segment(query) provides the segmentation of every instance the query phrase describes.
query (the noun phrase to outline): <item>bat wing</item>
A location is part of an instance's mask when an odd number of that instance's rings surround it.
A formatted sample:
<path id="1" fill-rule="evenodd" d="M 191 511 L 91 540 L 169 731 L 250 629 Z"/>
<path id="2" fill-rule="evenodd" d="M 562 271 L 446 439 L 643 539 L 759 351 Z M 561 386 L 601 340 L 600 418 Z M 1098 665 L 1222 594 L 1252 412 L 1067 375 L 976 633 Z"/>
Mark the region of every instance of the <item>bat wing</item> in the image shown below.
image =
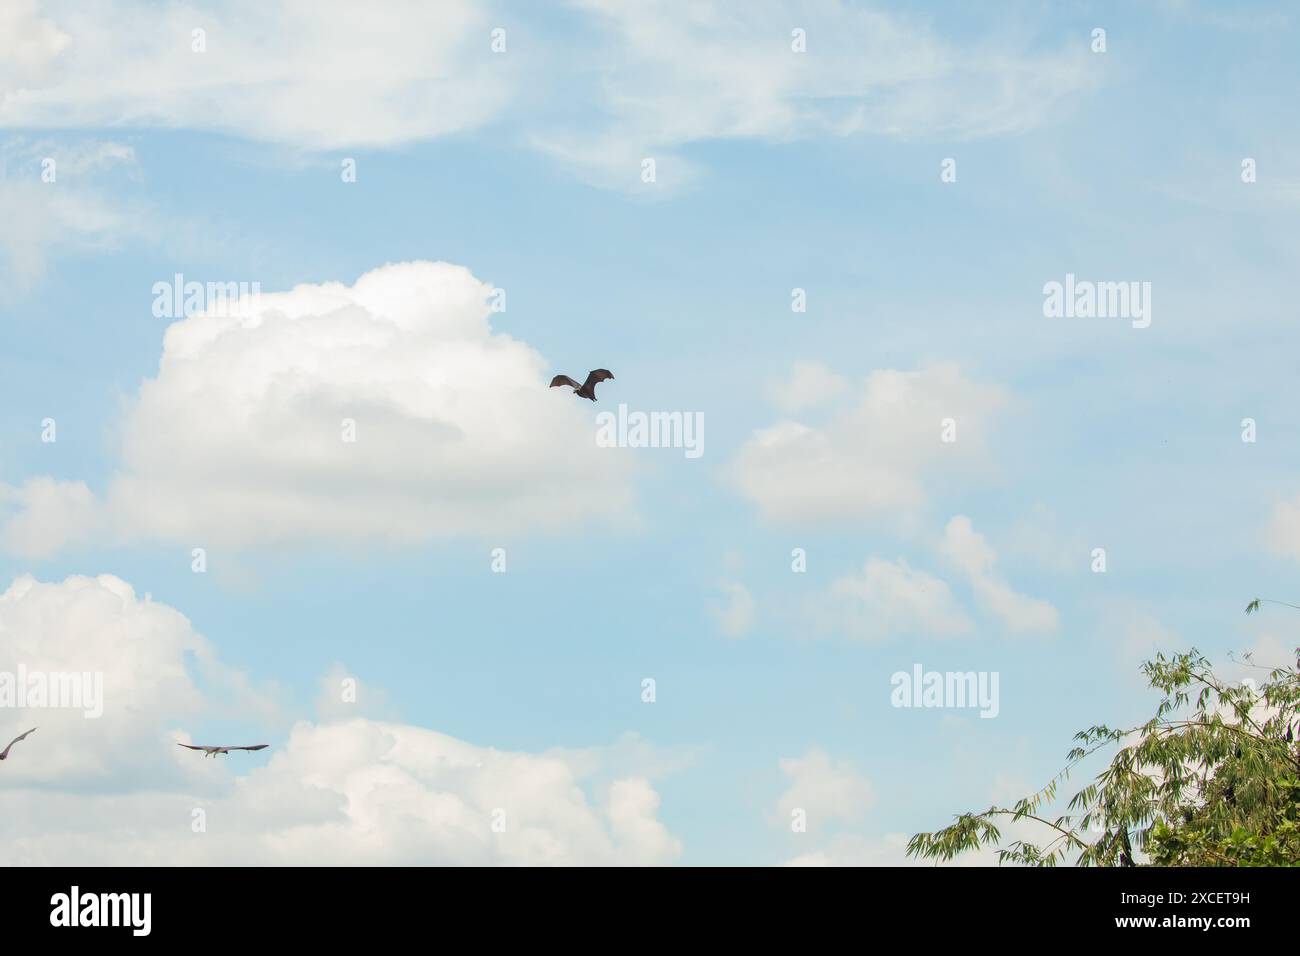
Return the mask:
<path id="1" fill-rule="evenodd" d="M 572 378 L 566 375 L 556 375 L 550 383 L 550 387 L 554 387 L 567 385 L 576 390 L 581 387 L 579 383 Z"/>
<path id="2" fill-rule="evenodd" d="M 597 384 L 606 380 L 614 379 L 613 374 L 606 369 L 597 369 L 589 372 L 583 388 L 588 389 L 592 389 Z"/>
<path id="3" fill-rule="evenodd" d="M 38 728 L 32 728 L 32 729 L 14 738 L 5 748 L 3 752 L 0 752 L 0 759 L 7 759 L 10 750 L 14 743 L 18 742 L 24 739 Z"/>

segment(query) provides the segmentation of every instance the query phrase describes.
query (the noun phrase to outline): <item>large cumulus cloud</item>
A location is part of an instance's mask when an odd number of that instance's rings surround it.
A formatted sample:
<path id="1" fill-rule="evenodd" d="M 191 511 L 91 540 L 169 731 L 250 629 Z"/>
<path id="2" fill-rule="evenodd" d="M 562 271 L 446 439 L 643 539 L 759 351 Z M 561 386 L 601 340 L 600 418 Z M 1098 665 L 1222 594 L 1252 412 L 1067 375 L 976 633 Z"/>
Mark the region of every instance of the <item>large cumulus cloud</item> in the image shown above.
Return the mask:
<path id="1" fill-rule="evenodd" d="M 14 686 L 21 676 L 79 675 L 78 706 L 20 705 L 16 693 L 0 699 L 0 735 L 6 739 L 37 725 L 38 733 L 15 747 L 14 756 L 3 765 L 6 785 L 125 787 L 142 777 L 161 784 L 178 779 L 168 751 L 177 727 L 222 711 L 241 711 L 271 719 L 275 710 L 271 691 L 260 698 L 243 676 L 221 665 L 210 643 L 194 631 L 186 616 L 147 595 L 138 595 L 128 583 L 112 575 L 70 577 L 59 583 L 43 582 L 23 574 L 0 595 L 0 674 Z M 87 707 L 87 694 L 99 698 Z"/>
<path id="2" fill-rule="evenodd" d="M 60 502 L 77 515 L 76 525 L 100 528 L 119 539 L 153 538 L 196 546 L 234 546 L 321 541 L 413 542 L 464 533 L 503 534 L 570 527 L 589 519 L 622 521 L 634 506 L 624 470 L 627 458 L 595 447 L 592 411 L 559 390 L 547 391 L 550 370 L 537 350 L 489 325 L 491 286 L 457 265 L 414 261 L 374 269 L 351 286 L 330 282 L 251 297 L 238 308 L 225 307 L 176 321 L 166 330 L 159 370 L 127 405 L 118 432 L 119 462 L 100 511 L 91 516 L 83 486 L 36 479 L 6 490 L 11 512 L 2 539 L 12 551 L 46 555 L 78 537 L 60 517 Z M 39 505 L 52 540 L 44 540 L 25 515 Z"/>
<path id="3" fill-rule="evenodd" d="M 0 597 L 1 669 L 99 671 L 104 679 L 103 716 L 90 720 L 74 709 L 0 708 L 0 733 L 40 726 L 7 760 L 0 798 L 0 864 L 492 864 L 648 864 L 674 861 L 682 847 L 657 817 L 660 799 L 644 773 L 609 763 L 598 748 L 579 761 L 559 750 L 536 755 L 476 745 L 421 727 L 359 716 L 322 723 L 297 720 L 284 741 L 267 729 L 283 724 L 271 688 L 254 689 L 246 675 L 224 668 L 184 616 L 110 575 L 45 583 L 24 575 Z M 272 739 L 271 754 L 210 761 L 177 746 L 197 721 L 236 717 Z"/>

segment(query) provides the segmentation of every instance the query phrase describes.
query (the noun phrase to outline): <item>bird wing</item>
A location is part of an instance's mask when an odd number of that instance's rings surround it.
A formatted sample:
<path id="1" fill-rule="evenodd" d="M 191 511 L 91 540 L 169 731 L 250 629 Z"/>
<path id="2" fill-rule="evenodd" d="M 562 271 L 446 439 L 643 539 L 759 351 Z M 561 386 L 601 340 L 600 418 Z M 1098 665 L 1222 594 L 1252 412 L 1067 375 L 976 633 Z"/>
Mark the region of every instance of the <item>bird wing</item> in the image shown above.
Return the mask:
<path id="1" fill-rule="evenodd" d="M 269 745 L 265 744 L 260 744 L 260 745 L 229 747 L 223 749 L 231 750 L 257 751 L 262 749 L 266 749 Z"/>
<path id="2" fill-rule="evenodd" d="M 28 731 L 14 738 L 5 748 L 3 752 L 0 752 L 0 759 L 7 759 L 10 750 L 14 743 L 21 741 L 31 734 L 37 728 L 33 728 Z"/>
<path id="3" fill-rule="evenodd" d="M 549 386 L 553 388 L 558 386 L 567 385 L 576 390 L 581 387 L 577 381 L 566 375 L 556 375 L 553 379 Z"/>
<path id="4" fill-rule="evenodd" d="M 595 384 L 614 378 L 613 374 L 605 369 L 597 369 L 589 372 L 583 387 L 589 389 L 593 388 Z"/>
<path id="5" fill-rule="evenodd" d="M 200 745 L 189 745 L 181 743 L 178 743 L 178 745 L 189 749 L 200 751 L 206 751 L 212 749 L 212 748 Z"/>

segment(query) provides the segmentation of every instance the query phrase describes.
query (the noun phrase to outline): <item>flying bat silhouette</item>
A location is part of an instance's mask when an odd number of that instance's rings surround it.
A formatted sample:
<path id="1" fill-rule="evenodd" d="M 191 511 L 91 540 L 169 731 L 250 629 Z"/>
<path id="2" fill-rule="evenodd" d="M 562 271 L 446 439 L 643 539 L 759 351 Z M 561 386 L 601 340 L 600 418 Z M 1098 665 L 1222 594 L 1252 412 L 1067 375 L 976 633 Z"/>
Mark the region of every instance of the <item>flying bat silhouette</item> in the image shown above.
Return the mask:
<path id="1" fill-rule="evenodd" d="M 12 748 L 13 744 L 24 739 L 37 729 L 35 727 L 30 730 L 14 738 L 4 749 L 0 754 L 0 762 L 8 758 L 10 749 Z"/>
<path id="2" fill-rule="evenodd" d="M 218 746 L 190 745 L 178 743 L 178 745 L 192 750 L 203 751 L 206 756 L 216 757 L 219 754 L 226 754 L 232 751 L 240 750 L 247 751 L 257 751 L 262 749 L 266 749 L 269 745 L 265 744 L 246 746 Z"/>
<path id="3" fill-rule="evenodd" d="M 604 368 L 590 371 L 585 382 L 580 385 L 577 381 L 566 375 L 558 375 L 553 378 L 550 387 L 562 386 L 566 385 L 572 387 L 577 396 L 596 402 L 595 386 L 602 381 L 615 379 L 613 374 Z"/>

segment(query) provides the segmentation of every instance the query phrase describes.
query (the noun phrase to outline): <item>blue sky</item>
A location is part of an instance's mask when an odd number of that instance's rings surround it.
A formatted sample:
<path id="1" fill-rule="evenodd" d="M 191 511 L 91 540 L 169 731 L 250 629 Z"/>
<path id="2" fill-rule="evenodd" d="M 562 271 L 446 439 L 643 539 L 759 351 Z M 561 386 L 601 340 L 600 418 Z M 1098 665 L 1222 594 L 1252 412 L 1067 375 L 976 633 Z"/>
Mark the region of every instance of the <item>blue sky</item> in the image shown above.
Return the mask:
<path id="1" fill-rule="evenodd" d="M 203 13 L 111 3 L 92 16 L 61 4 L 16 4 L 13 28 L 32 41 L 0 80 L 4 151 L 0 379 L 0 578 L 113 575 L 182 614 L 246 686 L 226 702 L 196 674 L 192 691 L 212 704 L 184 720 L 162 713 L 130 726 L 141 734 L 265 738 L 273 747 L 200 778 L 165 754 L 176 802 L 232 791 L 231 777 L 300 773 L 301 763 L 275 768 L 297 721 L 425 728 L 494 751 L 538 755 L 604 748 L 581 786 L 596 817 L 609 779 L 635 777 L 657 794 L 655 845 L 615 837 L 610 861 L 697 864 L 902 861 L 896 835 L 939 827 L 955 813 L 1031 792 L 1060 768 L 1072 733 L 1095 722 L 1138 721 L 1153 704 L 1136 667 L 1153 650 L 1245 651 L 1280 665 L 1297 629 L 1278 612 L 1247 620 L 1241 609 L 1257 593 L 1289 600 L 1300 550 L 1291 289 L 1300 171 L 1295 159 L 1296 22 L 1284 4 L 1193 4 L 757 5 L 743 23 L 721 5 L 442 5 L 362 34 L 328 3 L 312 19 L 277 3 L 265 38 L 253 40 L 241 3 Z M 482 492 L 402 476 L 415 447 L 384 446 L 376 473 L 304 465 L 283 475 L 233 441 L 221 459 L 252 476 L 240 493 L 357 512 L 359 532 L 336 533 L 345 519 L 302 522 L 278 541 L 245 531 L 209 546 L 203 494 L 164 468 L 139 500 L 113 497 L 127 444 L 156 442 L 163 460 L 183 458 L 150 423 L 203 433 L 214 421 L 168 404 L 189 387 L 180 369 L 145 416 L 141 383 L 158 377 L 168 321 L 151 314 L 152 285 L 177 273 L 202 281 L 257 281 L 266 295 L 304 284 L 343 283 L 398 262 L 450 262 L 509 295 L 490 332 L 524 344 L 549 373 L 613 369 L 594 409 L 544 385 L 522 400 L 547 431 L 551 457 L 575 462 L 519 522 L 497 524 L 493 494 L 522 495 L 545 452 L 505 448 L 505 466 L 472 473 Z M 140 823 L 151 771 L 73 776 L 35 756 L 4 799 L 125 797 L 120 832 L 80 851 L 34 819 L 7 823 L 30 860 L 117 860 L 142 845 L 163 860 L 195 861 L 188 831 Z M 595 413 L 618 405 L 702 414 L 706 453 L 691 461 L 677 449 L 600 449 L 600 468 L 586 472 Z M 891 707 L 890 674 L 924 668 L 1000 674 L 1000 714 Z M 1042 285 L 1066 277 L 1152 283 L 1152 321 L 1044 318 Z M 337 666 L 362 682 L 364 713 L 322 712 L 321 685 Z M 421 500 L 465 511 L 457 529 L 414 509 L 407 539 L 370 514 Z M 403 422 L 405 439 L 437 444 L 437 426 L 491 428 L 445 405 Z M 92 504 L 33 510 L 27 483 L 45 477 L 86 488 Z M 327 407 L 375 396 L 314 374 L 280 356 Z M 244 822 L 238 858 L 274 861 L 276 825 Z M 762 436 L 785 422 L 814 430 L 817 444 L 761 454 Z M 863 570 L 874 558 L 928 589 L 920 606 Z M 869 384 L 903 372 L 906 414 L 873 403 Z M 376 360 L 378 394 L 416 379 L 395 351 Z M 532 862 L 525 856 L 432 849 L 419 862 Z M 397 33 L 442 30 L 433 70 Z M 957 417 L 956 457 L 945 459 L 931 402 Z M 169 494 L 182 503 L 180 525 L 136 520 Z M 798 361 L 820 382 L 811 398 L 787 389 Z M 146 53 L 95 82 L 113 50 Z M 270 353 L 250 335 L 234 374 Z M 791 833 L 789 807 L 808 805 L 810 832 Z M 42 157 L 60 159 L 58 182 L 40 183 Z M 191 547 L 208 546 L 208 573 L 191 572 Z M 426 117 L 426 90 L 457 108 Z M 639 181 L 641 158 L 657 159 L 660 181 Z M 412 808 L 403 828 L 444 825 Z M 508 549 L 507 573 L 491 573 L 493 547 Z M 205 53 L 190 50 L 192 25 L 207 28 Z M 790 30 L 804 25 L 808 52 L 790 50 Z M 791 572 L 791 549 L 806 549 L 807 573 Z M 507 29 L 507 52 L 489 51 L 495 27 Z M 807 290 L 807 312 L 790 311 L 793 288 Z M 940 181 L 943 159 L 956 159 L 957 182 Z M 40 440 L 44 418 L 57 420 L 57 442 Z M 340 181 L 342 160 L 356 160 L 357 182 Z M 953 531 L 966 516 L 980 543 Z"/>

